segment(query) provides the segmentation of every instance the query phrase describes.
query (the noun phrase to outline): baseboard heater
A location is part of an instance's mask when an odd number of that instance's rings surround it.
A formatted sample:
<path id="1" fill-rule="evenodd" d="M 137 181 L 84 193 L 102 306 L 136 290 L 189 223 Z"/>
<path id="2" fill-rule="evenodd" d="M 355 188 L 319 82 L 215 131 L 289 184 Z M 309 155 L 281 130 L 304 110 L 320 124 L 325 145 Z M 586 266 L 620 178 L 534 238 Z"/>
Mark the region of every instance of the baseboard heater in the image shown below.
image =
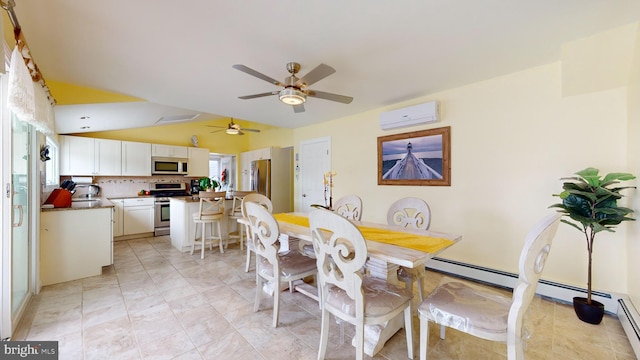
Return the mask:
<path id="1" fill-rule="evenodd" d="M 629 299 L 624 298 L 619 300 L 618 316 L 634 351 L 636 357 L 640 359 L 640 315 L 634 306 L 630 304 Z"/>
<path id="2" fill-rule="evenodd" d="M 504 288 L 513 289 L 518 278 L 518 274 L 493 269 L 436 257 L 429 260 L 426 265 L 427 269 L 439 272 L 453 276 Z M 537 294 L 555 299 L 564 302 L 569 303 L 573 303 L 573 297 L 578 296 L 586 297 L 586 289 L 541 279 L 538 285 Z M 592 299 L 599 301 L 605 305 L 605 311 L 612 314 L 617 314 L 619 296 L 617 296 L 607 293 L 592 291 Z"/>
<path id="3" fill-rule="evenodd" d="M 436 257 L 429 260 L 426 264 L 427 270 L 433 271 L 452 276 L 503 288 L 513 289 L 518 278 L 518 274 L 493 269 Z M 592 291 L 592 298 L 604 304 L 606 312 L 618 316 L 637 357 L 640 359 L 640 317 L 628 298 L 615 294 Z M 563 302 L 571 304 L 575 296 L 586 297 L 586 289 L 545 280 L 540 280 L 537 289 L 537 294 Z"/>

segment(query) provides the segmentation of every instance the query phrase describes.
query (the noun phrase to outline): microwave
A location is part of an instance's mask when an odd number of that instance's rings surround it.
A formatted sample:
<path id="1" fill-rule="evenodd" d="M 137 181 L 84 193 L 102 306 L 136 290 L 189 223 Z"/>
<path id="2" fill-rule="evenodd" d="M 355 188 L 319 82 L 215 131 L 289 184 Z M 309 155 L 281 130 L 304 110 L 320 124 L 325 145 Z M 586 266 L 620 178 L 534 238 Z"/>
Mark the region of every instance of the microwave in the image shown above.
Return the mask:
<path id="1" fill-rule="evenodd" d="M 167 174 L 188 175 L 188 164 L 187 159 L 168 158 L 152 157 L 152 174 Z"/>

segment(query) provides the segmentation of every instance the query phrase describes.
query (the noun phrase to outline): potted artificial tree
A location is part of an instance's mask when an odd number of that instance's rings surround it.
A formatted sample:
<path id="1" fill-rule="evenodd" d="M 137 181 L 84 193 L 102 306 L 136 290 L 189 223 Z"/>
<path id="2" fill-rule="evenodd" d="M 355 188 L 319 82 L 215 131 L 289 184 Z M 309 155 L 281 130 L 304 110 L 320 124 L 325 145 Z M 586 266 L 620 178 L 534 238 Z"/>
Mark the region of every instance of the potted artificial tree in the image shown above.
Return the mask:
<path id="1" fill-rule="evenodd" d="M 564 181 L 562 193 L 552 195 L 562 198 L 562 203 L 550 206 L 560 209 L 558 211 L 570 219 L 562 219 L 563 222 L 572 226 L 584 234 L 586 242 L 588 257 L 587 292 L 587 297 L 574 297 L 573 302 L 574 309 L 578 317 L 583 321 L 593 324 L 599 324 L 604 314 L 604 304 L 592 299 L 592 259 L 594 240 L 597 233 L 603 231 L 614 232 L 617 225 L 624 221 L 636 220 L 628 216 L 634 210 L 624 207 L 618 206 L 617 201 L 623 197 L 621 190 L 635 187 L 631 186 L 621 187 L 617 186 L 620 182 L 635 179 L 635 176 L 628 173 L 608 173 L 602 180 L 598 174 L 599 170 L 594 168 L 588 168 L 576 173 L 577 177 L 560 178 Z"/>

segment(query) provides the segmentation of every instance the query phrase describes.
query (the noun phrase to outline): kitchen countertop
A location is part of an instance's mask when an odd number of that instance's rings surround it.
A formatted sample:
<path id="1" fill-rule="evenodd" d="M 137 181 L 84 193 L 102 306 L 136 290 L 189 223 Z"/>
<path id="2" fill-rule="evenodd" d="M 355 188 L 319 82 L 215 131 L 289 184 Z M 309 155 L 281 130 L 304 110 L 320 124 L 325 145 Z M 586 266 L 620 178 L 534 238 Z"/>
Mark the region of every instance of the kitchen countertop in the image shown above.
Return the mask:
<path id="1" fill-rule="evenodd" d="M 105 208 L 113 208 L 114 204 L 106 198 L 96 198 L 95 201 L 72 201 L 71 207 L 65 207 L 51 208 L 41 207 L 41 211 L 45 212 L 50 211 L 78 210 L 90 209 Z"/>
<path id="2" fill-rule="evenodd" d="M 171 197 L 170 199 L 178 201 L 181 201 L 189 203 L 194 202 L 198 202 L 200 201 L 199 197 L 195 196 L 179 196 L 177 197 Z M 229 201 L 233 200 L 233 197 L 225 197 L 225 200 Z"/>

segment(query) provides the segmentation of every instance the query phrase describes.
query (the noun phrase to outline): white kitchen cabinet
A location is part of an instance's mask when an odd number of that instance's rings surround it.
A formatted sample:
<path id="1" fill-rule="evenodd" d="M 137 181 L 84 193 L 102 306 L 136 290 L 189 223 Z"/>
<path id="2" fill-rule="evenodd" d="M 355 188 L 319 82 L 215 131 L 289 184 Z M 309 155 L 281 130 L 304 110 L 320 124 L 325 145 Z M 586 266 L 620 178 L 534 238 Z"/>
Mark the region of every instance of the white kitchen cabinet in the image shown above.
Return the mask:
<path id="1" fill-rule="evenodd" d="M 188 159 L 188 147 L 184 146 L 177 146 L 157 144 L 152 144 L 152 156 L 155 157 L 175 158 Z"/>
<path id="2" fill-rule="evenodd" d="M 154 231 L 154 198 L 125 198 L 123 201 L 123 235 L 128 235 L 146 233 Z"/>
<path id="3" fill-rule="evenodd" d="M 244 152 L 240 154 L 240 166 L 241 170 L 240 174 L 241 182 L 241 186 L 239 190 L 244 191 L 250 191 L 250 169 L 253 153 L 251 152 Z"/>
<path id="4" fill-rule="evenodd" d="M 102 266 L 112 265 L 112 207 L 102 207 L 100 208 L 64 210 L 42 211 L 40 218 L 40 282 L 44 286 L 102 274 Z"/>
<path id="5" fill-rule="evenodd" d="M 122 141 L 122 176 L 151 176 L 151 145 L 153 144 L 136 142 Z"/>
<path id="6" fill-rule="evenodd" d="M 254 153 L 253 160 L 272 159 L 272 147 L 262 149 L 254 150 Z"/>
<path id="7" fill-rule="evenodd" d="M 188 147 L 188 177 L 209 177 L 209 150 L 205 148 Z"/>
<path id="8" fill-rule="evenodd" d="M 94 175 L 117 176 L 121 175 L 121 141 L 105 139 L 98 139 L 74 136 L 60 136 L 60 175 Z"/>
<path id="9" fill-rule="evenodd" d="M 123 210 L 124 203 L 124 199 L 109 199 L 114 204 L 113 225 L 113 237 L 124 236 L 123 224 L 124 226 L 124 208 Z"/>
<path id="10" fill-rule="evenodd" d="M 272 147 L 267 147 L 269 148 L 259 149 L 240 153 L 241 171 L 241 191 L 250 191 L 250 180 L 251 162 L 256 160 L 271 159 L 272 157 L 272 152 L 275 151 Z"/>

